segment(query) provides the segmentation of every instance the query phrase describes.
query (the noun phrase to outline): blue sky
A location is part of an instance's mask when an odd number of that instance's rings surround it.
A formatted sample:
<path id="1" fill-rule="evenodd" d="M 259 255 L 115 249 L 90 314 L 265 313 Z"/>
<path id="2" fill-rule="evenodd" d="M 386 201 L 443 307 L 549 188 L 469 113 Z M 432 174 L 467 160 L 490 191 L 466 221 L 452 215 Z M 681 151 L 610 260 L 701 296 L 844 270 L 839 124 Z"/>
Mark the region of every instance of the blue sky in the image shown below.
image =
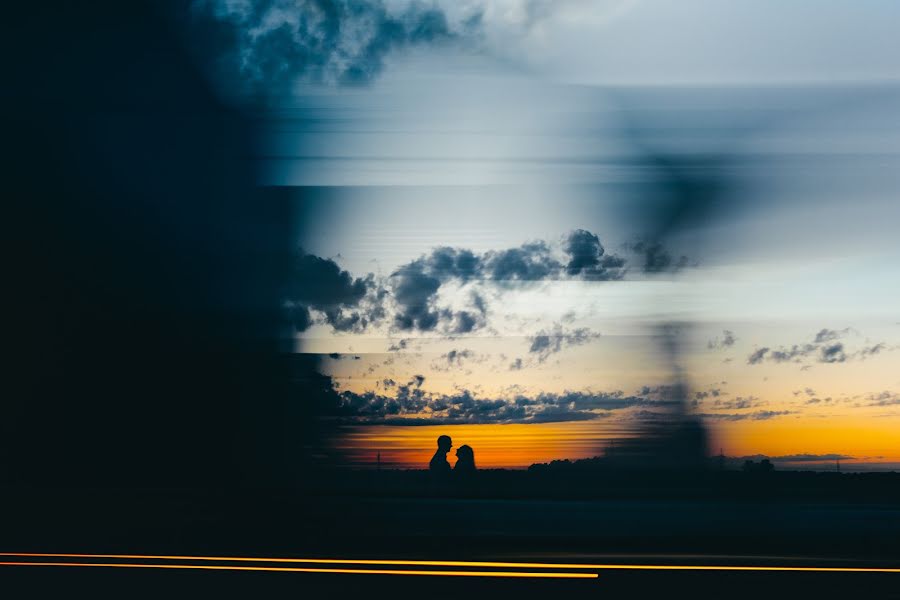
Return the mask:
<path id="1" fill-rule="evenodd" d="M 322 366 L 363 422 L 460 418 L 480 423 L 597 420 L 640 415 L 661 401 L 674 372 L 660 345 L 659 324 L 678 324 L 683 368 L 697 415 L 731 429 L 765 421 L 830 419 L 836 423 L 834 452 L 857 456 L 862 451 L 838 425 L 864 416 L 898 418 L 900 335 L 900 239 L 894 234 L 900 218 L 900 109 L 900 39 L 895 32 L 900 6 L 893 2 L 776 1 L 608 1 L 324 2 L 237 0 L 196 5 L 237 34 L 216 75 L 226 98 L 254 114 L 261 124 L 255 159 L 261 185 L 293 187 L 302 212 L 296 240 L 307 254 L 300 272 L 322 280 L 285 302 L 297 314 L 297 351 L 335 355 Z M 663 226 L 667 204 L 677 195 L 701 207 L 675 225 Z M 780 454 L 803 454 L 812 449 L 780 445 Z M 448 254 L 471 266 L 440 266 Z M 744 454 L 766 451 L 745 443 Z M 523 259 L 518 272 L 502 266 Z"/>

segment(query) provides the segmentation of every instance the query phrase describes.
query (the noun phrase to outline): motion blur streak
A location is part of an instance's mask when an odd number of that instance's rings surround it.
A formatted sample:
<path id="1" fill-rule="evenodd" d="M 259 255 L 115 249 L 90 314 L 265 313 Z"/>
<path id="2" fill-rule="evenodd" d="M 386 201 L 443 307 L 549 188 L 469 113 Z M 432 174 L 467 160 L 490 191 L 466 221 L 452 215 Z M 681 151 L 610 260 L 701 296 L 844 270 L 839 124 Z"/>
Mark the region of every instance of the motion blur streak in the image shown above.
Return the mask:
<path id="1" fill-rule="evenodd" d="M 96 558 L 170 560 L 227 561 L 320 564 L 394 565 L 499 568 L 596 569 L 627 570 L 682 570 L 705 571 L 785 571 L 808 572 L 865 572 L 900 573 L 900 568 L 852 567 L 802 567 L 778 566 L 687 565 L 606 564 L 519 562 L 422 560 L 364 559 L 288 558 L 236 557 L 172 556 L 150 555 L 84 554 L 16 553 L 0 553 L 0 556 L 55 558 Z M 0 564 L 31 564 L 48 565 L 57 563 L 41 563 L 37 562 L 15 563 L 0 562 Z M 315 569 L 324 572 L 345 572 L 339 569 L 335 570 Z M 292 570 L 276 568 L 259 568 L 265 570 Z M 376 573 L 390 573 L 390 571 L 377 570 Z M 80 563 L 59 563 L 65 565 L 75 565 Z M 361 570 L 348 570 L 352 572 L 365 572 Z M 103 566 L 91 562 L 91 566 Z M 166 565 L 142 565 L 146 566 L 168 566 Z M 416 574 L 431 574 L 428 572 L 420 572 Z M 414 573 L 411 571 L 402 571 L 402 573 Z M 444 574 L 449 572 L 441 571 L 436 573 Z M 536 576 L 548 574 L 528 574 Z M 464 573 L 457 570 L 454 574 Z M 123 566 L 118 563 L 112 566 Z M 232 567 L 238 569 L 243 567 Z"/>
<path id="2" fill-rule="evenodd" d="M 598 574 L 588 573 L 530 572 L 474 571 L 434 571 L 412 570 L 361 569 L 319 568 L 280 567 L 260 567 L 213 565 L 185 565 L 163 564 L 119 563 L 85 563 L 63 562 L 0 562 L 1 566 L 97 567 L 142 568 L 248 571 L 349 574 L 409 575 L 420 576 L 444 576 L 489 577 L 548 578 L 597 578 Z"/>

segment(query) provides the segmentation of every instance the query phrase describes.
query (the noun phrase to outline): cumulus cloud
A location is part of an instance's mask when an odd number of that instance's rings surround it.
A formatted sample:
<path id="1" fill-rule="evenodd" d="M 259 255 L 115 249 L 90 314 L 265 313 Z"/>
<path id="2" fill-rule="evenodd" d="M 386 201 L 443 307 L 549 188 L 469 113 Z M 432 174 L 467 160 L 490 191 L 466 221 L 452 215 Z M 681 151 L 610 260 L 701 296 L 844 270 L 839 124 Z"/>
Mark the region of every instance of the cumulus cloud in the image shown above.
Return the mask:
<path id="1" fill-rule="evenodd" d="M 739 396 L 732 399 L 718 399 L 714 401 L 712 405 L 717 409 L 728 410 L 740 410 L 758 407 L 767 403 L 761 400 L 757 397 L 752 395 L 745 397 Z"/>
<path id="2" fill-rule="evenodd" d="M 758 364 L 762 362 L 765 356 L 770 350 L 768 347 L 763 347 L 756 350 L 749 355 L 747 361 L 748 364 L 753 365 Z"/>
<path id="3" fill-rule="evenodd" d="M 541 330 L 535 335 L 527 338 L 530 344 L 529 353 L 537 355 L 539 362 L 543 362 L 552 354 L 559 352 L 565 347 L 578 346 L 600 337 L 599 333 L 593 332 L 588 328 L 567 329 L 556 323 L 552 330 Z"/>
<path id="4" fill-rule="evenodd" d="M 885 343 L 878 343 L 871 346 L 864 347 L 857 352 L 857 356 L 862 360 L 866 360 L 865 359 L 890 349 Z"/>
<path id="5" fill-rule="evenodd" d="M 390 277 L 393 296 L 397 309 L 394 319 L 394 326 L 401 330 L 433 331 L 440 330 L 450 334 L 466 334 L 486 326 L 488 311 L 484 297 L 475 289 L 470 290 L 467 307 L 454 309 L 437 306 L 440 289 L 447 284 L 466 285 L 472 282 L 524 285 L 550 280 L 608 281 L 621 279 L 625 273 L 625 260 L 613 255 L 608 255 L 595 234 L 579 229 L 566 234 L 559 246 L 555 247 L 543 240 L 530 241 L 513 248 L 476 253 L 468 249 L 448 247 L 437 247 L 430 252 L 398 268 Z"/>
<path id="6" fill-rule="evenodd" d="M 379 322 L 384 316 L 382 304 L 386 291 L 375 282 L 374 275 L 370 274 L 362 278 L 355 278 L 348 272 L 341 269 L 334 261 L 300 251 L 295 259 L 286 304 L 297 331 L 304 332 L 313 322 L 310 308 L 321 313 L 325 321 L 338 331 L 361 331 L 370 324 Z"/>
<path id="7" fill-rule="evenodd" d="M 440 357 L 444 359 L 450 364 L 454 364 L 458 366 L 465 360 L 473 356 L 473 352 L 467 349 L 459 350 L 454 349 L 445 354 Z"/>
<path id="8" fill-rule="evenodd" d="M 707 400 L 721 397 L 729 394 L 727 392 L 723 392 L 721 388 L 711 388 L 706 390 L 699 390 L 694 392 L 691 402 L 691 406 L 696 407 L 706 403 Z"/>
<path id="9" fill-rule="evenodd" d="M 400 308 L 394 319 L 395 325 L 402 330 L 417 329 L 427 331 L 434 329 L 437 325 L 440 317 L 439 313 L 433 305 L 433 300 L 441 284 L 441 280 L 425 273 L 422 260 L 411 263 L 393 275 L 393 296 Z"/>
<path id="10" fill-rule="evenodd" d="M 824 328 L 815 334 L 814 343 L 821 344 L 834 341 L 849 333 L 852 330 L 849 328 L 845 328 L 841 330 L 835 330 Z"/>
<path id="11" fill-rule="evenodd" d="M 549 245 L 544 241 L 535 241 L 523 244 L 519 247 L 496 251 L 490 251 L 484 255 L 481 265 L 484 278 L 496 281 L 536 281 L 546 279 L 558 278 L 563 266 L 553 256 Z"/>
<path id="12" fill-rule="evenodd" d="M 828 404 L 832 403 L 833 399 L 832 397 L 821 398 L 815 397 L 811 397 L 805 400 L 804 404 L 810 405 L 823 404 Z"/>
<path id="13" fill-rule="evenodd" d="M 828 364 L 843 363 L 853 359 L 864 360 L 882 352 L 895 349 L 883 343 L 866 346 L 856 351 L 848 350 L 843 341 L 838 341 L 854 330 L 848 328 L 837 330 L 823 328 L 814 335 L 811 342 L 775 348 L 765 347 L 758 348 L 747 357 L 747 364 L 754 365 L 767 361 L 777 363 L 802 363 L 813 360 L 819 363 Z M 803 368 L 809 368 L 808 364 Z"/>
<path id="14" fill-rule="evenodd" d="M 606 252 L 597 235 L 582 229 L 575 229 L 553 244 L 543 240 L 534 240 L 515 247 L 478 253 L 469 249 L 441 246 L 399 267 L 386 278 L 377 278 L 371 273 L 363 277 L 354 277 L 332 260 L 300 252 L 296 261 L 291 289 L 286 305 L 297 331 L 303 332 L 316 322 L 325 322 L 337 331 L 360 332 L 387 321 L 395 331 L 437 332 L 448 336 L 465 335 L 487 328 L 491 310 L 485 296 L 485 285 L 494 284 L 494 291 L 506 292 L 547 281 L 573 281 L 600 282 L 622 280 L 627 272 L 625 259 Z M 586 329 L 561 330 L 558 324 L 553 330 L 540 332 L 531 338 L 532 351 L 542 359 L 566 346 L 582 344 L 597 336 Z M 720 345 L 731 346 L 736 338 L 726 330 Z M 402 350 L 405 341 L 390 345 L 392 351 Z"/>
<path id="15" fill-rule="evenodd" d="M 582 229 L 578 229 L 570 233 L 563 242 L 563 250 L 570 257 L 565 266 L 566 273 L 573 277 L 577 276 L 587 280 L 596 280 L 603 281 L 621 278 L 625 260 L 620 257 L 606 253 L 597 235 Z"/>
<path id="16" fill-rule="evenodd" d="M 222 77 L 242 82 L 250 91 L 272 93 L 287 89 L 297 80 L 334 84 L 366 84 L 380 74 L 390 53 L 406 48 L 450 42 L 455 39 L 477 37 L 481 29 L 482 7 L 472 3 L 469 10 L 445 11 L 435 2 L 407 2 L 376 0 L 196 0 L 193 4 L 194 27 L 219 45 L 215 50 L 214 65 Z"/>
<path id="17" fill-rule="evenodd" d="M 871 394 L 867 396 L 867 402 L 866 406 L 889 406 L 900 405 L 900 394 L 886 390 L 877 394 Z"/>
<path id="18" fill-rule="evenodd" d="M 441 355 L 431 364 L 431 368 L 436 371 L 448 372 L 452 370 L 462 369 L 468 365 L 466 363 L 474 361 L 481 362 L 489 358 L 489 355 L 476 355 L 476 353 L 468 349 L 453 349 Z M 468 375 L 471 371 L 466 370 Z"/>
<path id="19" fill-rule="evenodd" d="M 758 411 L 747 413 L 703 413 L 696 416 L 708 419 L 729 421 L 752 420 L 766 420 L 795 413 L 792 411 L 767 411 Z"/>
<path id="20" fill-rule="evenodd" d="M 638 396 L 626 396 L 623 392 L 599 393 L 582 392 L 544 393 L 533 396 L 516 395 L 506 398 L 481 398 L 468 389 L 451 394 L 427 394 L 411 380 L 407 385 L 391 385 L 398 392 L 393 397 L 372 392 L 360 393 L 345 391 L 340 394 L 341 402 L 338 416 L 354 423 L 415 425 L 501 423 L 534 423 L 591 420 L 607 416 L 613 411 L 642 406 L 655 405 L 655 401 Z"/>
<path id="21" fill-rule="evenodd" d="M 824 346 L 819 349 L 819 362 L 830 363 L 844 362 L 847 360 L 847 356 L 844 350 L 844 345 L 841 343 L 836 343 L 830 344 Z"/>
<path id="22" fill-rule="evenodd" d="M 405 350 L 408 345 L 408 339 L 401 339 L 394 343 L 391 344 L 388 349 L 389 352 L 397 352 L 401 350 Z"/>
<path id="23" fill-rule="evenodd" d="M 729 348 L 733 346 L 737 340 L 733 332 L 729 330 L 723 330 L 723 334 L 721 338 L 717 337 L 708 341 L 707 346 L 709 350 Z"/>

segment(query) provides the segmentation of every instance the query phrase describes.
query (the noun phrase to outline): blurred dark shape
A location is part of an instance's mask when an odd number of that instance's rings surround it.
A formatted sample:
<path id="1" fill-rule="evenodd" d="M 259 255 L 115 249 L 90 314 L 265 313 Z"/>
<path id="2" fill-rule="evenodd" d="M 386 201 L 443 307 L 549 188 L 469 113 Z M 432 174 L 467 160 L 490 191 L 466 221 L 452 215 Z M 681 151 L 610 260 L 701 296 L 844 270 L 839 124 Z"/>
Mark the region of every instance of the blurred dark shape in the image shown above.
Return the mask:
<path id="1" fill-rule="evenodd" d="M 289 356 L 291 329 L 280 306 L 291 264 L 290 205 L 284 193 L 259 194 L 249 162 L 253 131 L 247 119 L 221 104 L 191 61 L 167 12 L 170 3 L 100 1 L 88 3 L 17 3 L 5 17 L 1 44 L 8 63 L 1 102 L 6 142 L 4 188 L 6 341 L 11 357 L 4 363 L 3 387 L 2 456 L 10 482 L 44 485 L 182 485 L 280 484 L 291 481 L 292 468 L 319 443 L 309 417 L 320 409 L 314 403 L 334 401 L 309 358 Z"/>
<path id="2" fill-rule="evenodd" d="M 644 230 L 641 239 L 631 245 L 630 249 L 643 255 L 642 271 L 649 275 L 678 271 L 689 263 L 685 254 L 675 261 L 667 249 L 681 233 L 692 232 L 689 255 L 699 256 L 697 233 L 731 208 L 731 193 L 735 184 L 732 171 L 738 161 L 726 152 L 699 151 L 685 140 L 665 146 L 652 138 L 662 130 L 671 136 L 671 124 L 654 122 L 652 115 L 645 112 L 638 117 L 629 108 L 629 99 L 616 96 L 615 101 L 622 106 L 620 128 L 623 144 L 633 150 L 632 163 L 640 177 L 632 192 L 634 197 L 632 220 Z M 696 468 L 707 466 L 707 435 L 702 420 L 690 414 L 688 406 L 689 393 L 680 358 L 680 342 L 688 323 L 658 323 L 657 339 L 671 375 L 668 396 L 651 418 L 638 426 L 632 437 L 621 442 L 615 457 L 608 457 L 608 462 L 627 468 L 641 467 Z M 660 297 L 657 303 L 666 304 L 668 299 Z M 659 312 L 657 307 L 649 312 Z"/>
<path id="3" fill-rule="evenodd" d="M 685 324 L 662 324 L 657 334 L 672 376 L 672 383 L 662 388 L 660 401 L 654 403 L 654 410 L 645 415 L 633 429 L 629 438 L 613 440 L 597 464 L 605 468 L 626 469 L 658 469 L 693 470 L 709 468 L 708 434 L 702 420 L 689 412 L 688 405 L 689 390 L 677 359 L 679 354 L 679 341 L 684 334 Z"/>
<path id="4" fill-rule="evenodd" d="M 615 445 L 607 449 L 600 464 L 605 467 L 620 469 L 657 469 L 690 470 L 703 469 L 709 467 L 706 429 L 698 418 L 684 416 L 679 418 L 668 418 L 663 422 L 643 425 L 638 431 L 638 435 L 633 438 L 618 440 Z"/>
<path id="5" fill-rule="evenodd" d="M 468 445 L 463 445 L 458 448 L 456 453 L 457 461 L 454 467 L 454 474 L 465 477 L 475 473 L 476 468 L 473 449 Z"/>

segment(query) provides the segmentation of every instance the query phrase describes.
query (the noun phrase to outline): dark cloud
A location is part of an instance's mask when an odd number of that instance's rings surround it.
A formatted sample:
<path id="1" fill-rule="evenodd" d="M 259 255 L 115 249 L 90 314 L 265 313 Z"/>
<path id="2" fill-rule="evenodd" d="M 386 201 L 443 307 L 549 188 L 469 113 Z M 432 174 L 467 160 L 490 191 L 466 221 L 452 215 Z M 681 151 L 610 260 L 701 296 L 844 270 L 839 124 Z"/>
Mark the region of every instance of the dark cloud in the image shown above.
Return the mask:
<path id="1" fill-rule="evenodd" d="M 295 259 L 292 271 L 287 304 L 297 330 L 303 332 L 313 323 L 309 309 L 313 309 L 322 313 L 326 322 L 338 331 L 360 331 L 383 316 L 382 304 L 385 292 L 380 286 L 376 285 L 372 273 L 363 278 L 355 278 L 331 260 L 300 251 Z"/>
<path id="2" fill-rule="evenodd" d="M 431 253 L 422 259 L 431 273 L 442 280 L 458 279 L 464 282 L 480 276 L 480 258 L 474 254 L 471 250 L 448 247 L 437 247 Z"/>
<path id="3" fill-rule="evenodd" d="M 519 247 L 496 251 L 490 251 L 484 254 L 481 261 L 481 273 L 484 278 L 495 281 L 535 281 L 559 278 L 563 265 L 553 257 L 549 245 L 543 241 L 535 241 L 523 244 Z"/>
<path id="4" fill-rule="evenodd" d="M 731 421 L 748 420 L 766 420 L 795 413 L 792 411 L 757 411 L 748 413 L 704 413 L 696 416 L 708 419 Z"/>
<path id="5" fill-rule="evenodd" d="M 718 399 L 713 402 L 713 406 L 717 409 L 728 410 L 742 410 L 757 407 L 765 404 L 765 402 L 754 396 L 749 396 L 745 397 L 739 396 L 732 399 Z"/>
<path id="6" fill-rule="evenodd" d="M 878 343 L 869 347 L 865 347 L 858 351 L 857 355 L 860 359 L 864 360 L 881 352 L 889 349 L 885 343 Z"/>
<path id="7" fill-rule="evenodd" d="M 541 353 L 559 351 L 561 345 L 558 339 L 554 344 L 551 340 L 550 336 L 545 334 L 539 334 L 530 338 L 531 344 L 528 352 L 537 353 Z"/>
<path id="8" fill-rule="evenodd" d="M 575 230 L 564 237 L 561 252 L 565 262 L 561 261 L 552 247 L 543 240 L 531 241 L 514 248 L 489 251 L 479 254 L 467 249 L 447 247 L 439 247 L 401 267 L 391 275 L 391 283 L 397 310 L 393 324 L 400 330 L 439 331 L 449 334 L 465 334 L 486 327 L 488 310 L 484 297 L 475 290 L 470 290 L 468 307 L 459 311 L 436 306 L 441 285 L 449 283 L 464 285 L 474 281 L 514 284 L 525 284 L 550 280 L 571 279 L 589 281 L 604 281 L 620 279 L 625 275 L 624 259 L 606 254 L 596 234 L 581 230 Z"/>
<path id="9" fill-rule="evenodd" d="M 865 406 L 887 406 L 900 405 L 900 394 L 888 391 L 884 391 L 878 394 L 870 394 L 867 398 L 868 402 Z"/>
<path id="10" fill-rule="evenodd" d="M 470 296 L 473 307 L 475 308 L 482 317 L 486 317 L 487 313 L 487 306 L 484 297 L 476 291 L 473 290 Z"/>
<path id="11" fill-rule="evenodd" d="M 819 362 L 828 363 L 833 363 L 844 362 L 847 360 L 847 356 L 845 352 L 843 343 L 835 343 L 824 346 L 820 349 Z"/>
<path id="12" fill-rule="evenodd" d="M 601 336 L 587 328 L 582 328 L 567 330 L 557 323 L 552 330 L 541 330 L 537 335 L 527 338 L 530 343 L 529 352 L 538 355 L 538 359 L 541 363 L 554 353 L 559 352 L 562 348 L 581 345 Z"/>
<path id="13" fill-rule="evenodd" d="M 817 347 L 812 344 L 806 344 L 802 346 L 794 345 L 790 348 L 773 349 L 769 354 L 768 359 L 773 362 L 779 363 L 790 362 L 799 362 L 799 359 L 803 358 L 812 354 L 816 351 Z"/>
<path id="14" fill-rule="evenodd" d="M 728 395 L 728 393 L 723 391 L 719 388 L 711 388 L 707 390 L 703 390 L 694 392 L 694 397 L 690 404 L 694 407 L 697 407 L 704 403 L 707 399 L 714 398 L 718 398 L 724 395 Z"/>
<path id="15" fill-rule="evenodd" d="M 480 29 L 480 12 L 470 10 L 462 20 L 451 24 L 443 11 L 433 4 L 425 2 L 411 2 L 402 7 L 382 0 L 249 0 L 243 3 L 224 0 L 198 0 L 193 3 L 194 27 L 218 44 L 213 68 L 231 85 L 240 80 L 249 90 L 269 94 L 284 91 L 296 80 L 354 85 L 369 83 L 382 71 L 386 57 L 392 52 L 410 47 L 444 42 L 463 36 L 476 36 Z"/>
<path id="16" fill-rule="evenodd" d="M 606 253 L 597 235 L 579 228 L 564 236 L 560 247 L 555 249 L 543 240 L 530 241 L 514 248 L 476 253 L 468 249 L 442 246 L 398 268 L 386 282 L 370 275 L 355 278 L 331 260 L 304 253 L 298 254 L 290 297 L 286 304 L 297 330 L 304 331 L 316 321 L 310 309 L 322 314 L 318 317 L 337 331 L 360 332 L 385 320 L 389 309 L 393 308 L 392 321 L 394 328 L 404 331 L 440 332 L 447 335 L 469 334 L 487 326 L 488 306 L 484 296 L 476 289 L 469 288 L 466 305 L 454 308 L 439 305 L 440 289 L 446 284 L 465 286 L 475 282 L 491 282 L 513 285 L 526 285 L 537 282 L 555 280 L 608 281 L 622 279 L 626 272 L 624 258 Z M 583 343 L 597 336 L 584 329 L 568 331 L 541 332 L 532 339 L 533 352 L 539 353 L 543 358 L 565 346 Z M 722 344 L 729 346 L 734 343 L 734 335 L 727 331 Z M 392 351 L 403 347 L 392 345 Z"/>
<path id="17" fill-rule="evenodd" d="M 463 310 L 459 311 L 452 315 L 453 323 L 450 329 L 451 333 L 460 334 L 468 333 L 484 325 L 484 319 L 472 312 Z"/>
<path id="18" fill-rule="evenodd" d="M 769 347 L 764 347 L 756 350 L 748 356 L 747 363 L 751 365 L 758 364 L 762 362 L 765 356 L 769 351 Z"/>
<path id="19" fill-rule="evenodd" d="M 717 337 L 709 340 L 707 345 L 708 349 L 728 348 L 732 347 L 737 340 L 732 331 L 728 330 L 723 330 L 723 334 L 721 339 Z"/>
<path id="20" fill-rule="evenodd" d="M 649 386 L 642 386 L 637 393 L 642 396 L 651 399 L 660 404 L 679 404 L 686 400 L 689 396 L 688 390 L 682 384 L 665 384 L 667 385 Z"/>
<path id="21" fill-rule="evenodd" d="M 453 365 L 460 366 L 464 360 L 473 356 L 473 352 L 467 349 L 459 350 L 454 349 L 445 354 L 440 357 L 444 359 L 450 364 Z"/>
<path id="22" fill-rule="evenodd" d="M 841 330 L 834 330 L 823 328 L 815 336 L 814 343 L 821 344 L 836 340 L 847 334 L 851 331 L 849 327 Z"/>
<path id="23" fill-rule="evenodd" d="M 816 395 L 815 390 L 809 387 L 807 387 L 802 390 L 795 390 L 792 392 L 794 396 L 798 396 L 802 394 L 812 397 Z"/>
<path id="24" fill-rule="evenodd" d="M 519 357 L 514 360 L 509 366 L 509 370 L 521 370 L 523 367 L 523 362 L 522 358 Z"/>
<path id="25" fill-rule="evenodd" d="M 394 318 L 394 323 L 400 330 L 407 330 L 416 329 L 424 331 L 431 331 L 437 326 L 440 316 L 438 311 L 434 306 L 436 294 L 441 284 L 441 280 L 426 273 L 424 260 L 420 259 L 402 268 L 392 276 L 394 298 L 400 308 Z"/>
<path id="26" fill-rule="evenodd" d="M 689 266 L 689 261 L 688 257 L 683 255 L 676 258 L 665 248 L 661 242 L 657 241 L 638 240 L 624 245 L 627 250 L 640 256 L 642 260 L 641 268 L 644 273 L 651 273 L 674 272 L 678 271 Z"/>
<path id="27" fill-rule="evenodd" d="M 451 395 L 428 395 L 411 382 L 405 386 L 399 386 L 395 397 L 389 397 L 369 392 L 361 394 L 346 391 L 340 394 L 342 399 L 340 416 L 356 423 L 380 424 L 421 425 L 477 423 L 534 423 L 591 420 L 607 416 L 610 411 L 655 404 L 652 400 L 635 396 L 627 396 L 621 391 L 597 394 L 583 392 L 545 393 L 531 397 L 519 396 L 503 399 L 478 398 L 472 391 L 463 390 Z"/>
<path id="28" fill-rule="evenodd" d="M 837 330 L 823 328 L 814 335 L 812 343 L 796 344 L 789 347 L 785 346 L 774 349 L 766 347 L 758 349 L 748 356 L 747 363 L 752 365 L 761 363 L 765 360 L 777 363 L 791 362 L 796 363 L 802 363 L 814 358 L 816 362 L 827 364 L 843 363 L 853 359 L 864 360 L 881 352 L 895 349 L 883 343 L 879 343 L 862 348 L 856 352 L 848 351 L 844 343 L 838 340 L 854 330 L 848 328 Z M 801 368 L 805 370 L 809 368 L 808 364 Z"/>
<path id="29" fill-rule="evenodd" d="M 824 403 L 827 404 L 833 401 L 832 397 L 827 397 L 823 399 L 816 397 L 810 397 L 803 403 L 809 405 L 820 404 Z"/>
<path id="30" fill-rule="evenodd" d="M 582 229 L 572 231 L 563 241 L 563 251 L 571 257 L 565 266 L 566 273 L 570 276 L 579 276 L 584 279 L 604 281 L 608 280 L 619 279 L 623 276 L 624 259 L 613 255 L 606 255 L 597 235 Z"/>
<path id="31" fill-rule="evenodd" d="M 393 343 L 389 346 L 388 351 L 393 352 L 399 351 L 407 348 L 408 340 L 406 339 L 400 339 L 397 343 Z"/>
<path id="32" fill-rule="evenodd" d="M 302 332 L 308 329 L 312 324 L 312 317 L 309 310 L 306 306 L 288 302 L 287 306 L 290 319 L 297 331 Z"/>

